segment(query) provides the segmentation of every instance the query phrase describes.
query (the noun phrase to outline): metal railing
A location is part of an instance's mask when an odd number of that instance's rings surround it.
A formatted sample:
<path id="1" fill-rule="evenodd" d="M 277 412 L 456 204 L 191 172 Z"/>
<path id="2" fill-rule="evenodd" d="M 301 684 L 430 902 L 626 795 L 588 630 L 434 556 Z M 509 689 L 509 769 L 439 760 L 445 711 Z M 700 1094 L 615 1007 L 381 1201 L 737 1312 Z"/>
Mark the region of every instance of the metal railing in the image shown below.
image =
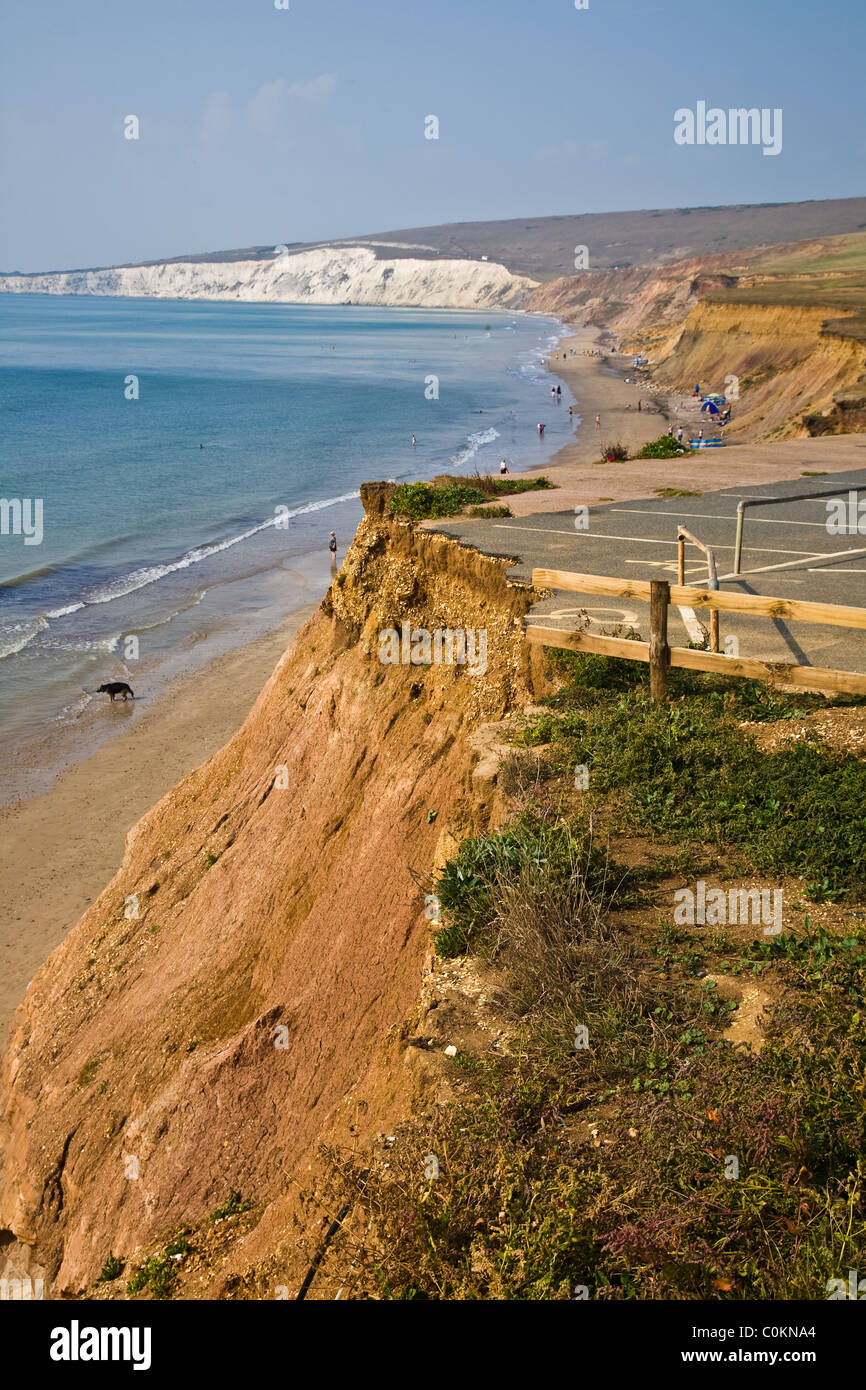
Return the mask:
<path id="1" fill-rule="evenodd" d="M 680 587 L 685 587 L 685 543 L 688 541 L 704 552 L 707 558 L 708 578 L 708 587 L 712 590 L 718 590 L 719 586 L 714 551 L 703 543 L 680 523 L 677 534 L 678 550 L 678 580 Z M 719 650 L 719 618 L 718 611 L 713 609 L 710 616 L 710 650 L 716 654 Z"/>
<path id="2" fill-rule="evenodd" d="M 826 497 L 840 498 L 840 488 L 783 496 L 742 499 L 738 504 L 734 560 L 732 574 L 740 575 L 743 540 L 744 516 L 746 508 L 757 506 L 778 505 L 782 503 L 816 499 Z M 850 492 L 860 492 L 862 488 L 855 487 L 847 489 Z"/>

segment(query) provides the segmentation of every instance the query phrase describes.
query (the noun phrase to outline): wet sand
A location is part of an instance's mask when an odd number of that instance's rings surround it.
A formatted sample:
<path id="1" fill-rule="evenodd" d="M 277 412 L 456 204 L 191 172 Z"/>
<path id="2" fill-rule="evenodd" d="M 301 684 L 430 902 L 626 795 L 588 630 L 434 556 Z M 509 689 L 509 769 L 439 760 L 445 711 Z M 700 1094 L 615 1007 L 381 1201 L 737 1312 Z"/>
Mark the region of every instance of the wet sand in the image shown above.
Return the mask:
<path id="1" fill-rule="evenodd" d="M 3 906 L 0 934 L 0 1051 L 5 1045 L 7 1025 L 33 974 L 113 876 L 122 859 L 127 832 L 175 783 L 214 753 L 237 731 L 289 642 L 316 606 L 308 605 L 292 613 L 278 630 L 210 663 L 194 675 L 177 680 L 153 704 L 104 706 L 105 718 L 123 722 L 123 729 L 87 758 L 67 768 L 47 792 L 0 809 L 0 902 Z"/>

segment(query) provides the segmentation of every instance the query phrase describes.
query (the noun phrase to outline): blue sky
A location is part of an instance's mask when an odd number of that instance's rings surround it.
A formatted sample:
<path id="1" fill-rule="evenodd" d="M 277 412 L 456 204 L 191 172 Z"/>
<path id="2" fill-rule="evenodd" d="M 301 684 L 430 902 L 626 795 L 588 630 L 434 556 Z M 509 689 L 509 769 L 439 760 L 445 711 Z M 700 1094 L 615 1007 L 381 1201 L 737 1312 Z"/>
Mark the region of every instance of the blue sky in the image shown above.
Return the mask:
<path id="1" fill-rule="evenodd" d="M 268 0 L 4 0 L 5 53 L 0 61 L 0 147 L 3 195 L 0 270 L 64 269 L 256 244 L 313 240 L 441 222 L 590 211 L 852 196 L 866 192 L 866 8 L 862 0 L 690 0 L 589 0 L 589 9 L 576 11 L 573 0 L 291 0 L 287 12 Z M 766 158 L 757 147 L 682 147 L 673 143 L 674 111 L 700 100 L 722 107 L 783 108 L 783 152 Z M 140 140 L 124 140 L 123 121 L 130 113 L 140 118 Z M 424 140 L 424 118 L 436 114 L 441 138 Z"/>

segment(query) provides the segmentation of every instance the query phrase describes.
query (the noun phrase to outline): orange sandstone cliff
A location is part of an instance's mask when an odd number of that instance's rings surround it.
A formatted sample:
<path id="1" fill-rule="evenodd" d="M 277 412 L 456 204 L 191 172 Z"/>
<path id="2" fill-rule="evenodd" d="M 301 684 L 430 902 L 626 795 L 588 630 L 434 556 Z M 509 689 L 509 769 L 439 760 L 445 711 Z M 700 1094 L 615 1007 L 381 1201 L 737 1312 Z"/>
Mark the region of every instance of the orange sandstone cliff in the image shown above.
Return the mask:
<path id="1" fill-rule="evenodd" d="M 254 1217 L 219 1275 L 202 1281 L 201 1296 L 219 1296 L 232 1272 L 243 1274 L 290 1242 L 291 1195 L 324 1138 L 362 1143 L 408 1110 L 417 1077 L 407 1062 L 406 1037 L 431 939 L 424 911 L 424 879 L 450 835 L 484 823 L 490 808 L 478 793 L 469 738 L 480 726 L 528 703 L 534 681 L 521 624 L 534 592 L 505 580 L 507 565 L 386 516 L 387 485 L 371 484 L 362 492 L 366 514 L 340 575 L 323 603 L 282 658 L 239 732 L 223 749 L 179 784 L 132 829 L 118 874 L 37 974 L 15 1016 L 1 1075 L 0 1255 L 14 1247 L 47 1280 L 52 1296 L 86 1292 L 110 1252 L 125 1259 L 185 1223 L 200 1223 L 235 1189 L 254 1203 Z M 381 665 L 379 630 L 406 620 L 416 627 L 484 628 L 488 639 L 487 673 L 473 676 L 465 667 Z"/>
<path id="2" fill-rule="evenodd" d="M 857 237 L 785 245 L 752 253 L 753 266 L 742 253 L 714 254 L 658 266 L 629 266 L 562 277 L 540 285 L 525 306 L 533 312 L 556 314 L 571 322 L 602 325 L 616 332 L 626 349 L 647 355 L 652 371 L 652 384 L 666 390 L 690 391 L 695 381 L 729 395 L 735 404 L 729 436 L 743 441 L 862 431 L 866 426 L 866 239 Z M 774 274 L 760 273 L 763 262 L 776 266 Z M 831 270 L 835 257 L 847 270 Z M 797 267 L 815 265 L 813 273 L 801 272 Z"/>

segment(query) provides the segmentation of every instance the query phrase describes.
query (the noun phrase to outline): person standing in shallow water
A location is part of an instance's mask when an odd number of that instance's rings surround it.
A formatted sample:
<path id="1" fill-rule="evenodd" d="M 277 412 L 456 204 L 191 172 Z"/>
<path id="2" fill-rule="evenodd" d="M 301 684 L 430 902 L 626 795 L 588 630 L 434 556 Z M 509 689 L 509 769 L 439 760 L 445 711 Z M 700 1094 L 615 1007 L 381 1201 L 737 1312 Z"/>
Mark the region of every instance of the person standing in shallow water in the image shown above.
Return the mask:
<path id="1" fill-rule="evenodd" d="M 334 532 L 330 532 L 329 545 L 329 549 L 331 557 L 332 570 L 336 570 L 337 554 L 337 540 Z"/>

